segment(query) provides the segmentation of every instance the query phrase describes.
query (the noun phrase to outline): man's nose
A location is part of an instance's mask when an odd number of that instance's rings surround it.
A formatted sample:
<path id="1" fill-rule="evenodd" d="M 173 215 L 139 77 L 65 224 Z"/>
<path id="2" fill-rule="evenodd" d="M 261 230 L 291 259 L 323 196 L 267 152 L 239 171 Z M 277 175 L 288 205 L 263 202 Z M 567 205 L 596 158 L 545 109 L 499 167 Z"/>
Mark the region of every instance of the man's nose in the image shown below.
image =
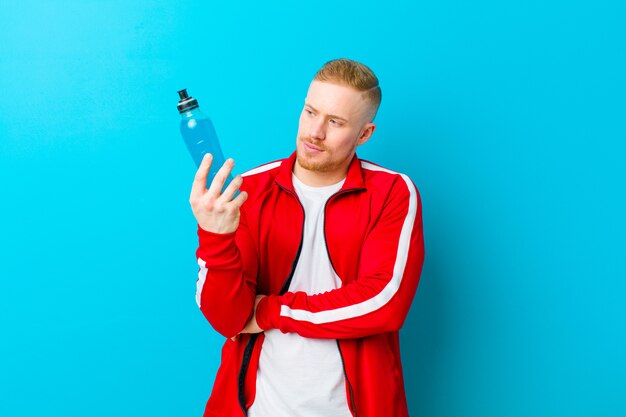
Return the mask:
<path id="1" fill-rule="evenodd" d="M 324 121 L 323 118 L 319 118 L 319 120 L 312 121 L 311 125 L 310 126 L 310 132 L 309 134 L 312 139 L 321 140 L 323 140 L 325 137 Z"/>

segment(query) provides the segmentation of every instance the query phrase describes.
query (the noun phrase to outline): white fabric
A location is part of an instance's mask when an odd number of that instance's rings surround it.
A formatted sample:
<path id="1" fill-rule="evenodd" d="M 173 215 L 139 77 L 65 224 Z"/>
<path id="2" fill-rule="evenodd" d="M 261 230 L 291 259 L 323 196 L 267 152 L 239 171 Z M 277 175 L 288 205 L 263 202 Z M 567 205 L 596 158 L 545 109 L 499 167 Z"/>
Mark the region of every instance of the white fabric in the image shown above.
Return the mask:
<path id="1" fill-rule="evenodd" d="M 262 346 L 257 374 L 255 399 L 248 413 L 248 417 L 351 417 L 346 394 L 346 385 L 342 362 L 336 339 L 322 339 L 304 338 L 295 333 L 283 333 L 276 329 L 265 331 L 265 339 Z M 309 294 L 317 294 L 340 287 L 342 282 L 332 269 L 324 240 L 324 207 L 328 198 L 341 188 L 345 180 L 331 186 L 319 187 L 311 187 L 304 184 L 293 175 L 294 187 L 304 208 L 305 214 L 304 233 L 300 257 L 289 288 L 290 292 L 303 291 Z"/>

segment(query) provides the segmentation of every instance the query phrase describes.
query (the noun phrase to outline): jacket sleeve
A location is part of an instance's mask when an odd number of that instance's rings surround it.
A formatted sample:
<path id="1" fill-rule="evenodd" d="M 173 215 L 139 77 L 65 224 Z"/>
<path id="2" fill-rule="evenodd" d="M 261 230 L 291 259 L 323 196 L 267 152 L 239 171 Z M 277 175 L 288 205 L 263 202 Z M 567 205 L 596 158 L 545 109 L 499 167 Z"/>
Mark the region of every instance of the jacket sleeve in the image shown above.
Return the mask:
<path id="1" fill-rule="evenodd" d="M 415 186 L 407 176 L 400 174 L 394 184 L 379 218 L 364 240 L 361 253 L 354 258 L 359 261 L 358 276 L 343 287 L 319 294 L 309 295 L 304 292 L 287 292 L 282 295 L 271 295 L 263 298 L 257 307 L 256 316 L 258 326 L 265 330 L 276 328 L 284 333 L 295 332 L 304 337 L 319 338 L 357 338 L 397 330 L 403 325 L 416 291 L 425 255 L 421 211 L 421 199 Z"/>
<path id="2" fill-rule="evenodd" d="M 216 331 L 228 338 L 235 336 L 243 329 L 252 313 L 256 292 L 256 280 L 258 268 L 258 259 L 255 248 L 248 229 L 245 213 L 242 207 L 240 221 L 237 231 L 226 234 L 218 234 L 207 231 L 198 226 L 199 246 L 196 252 L 197 261 L 199 266 L 196 294 L 196 301 L 205 317 Z"/>

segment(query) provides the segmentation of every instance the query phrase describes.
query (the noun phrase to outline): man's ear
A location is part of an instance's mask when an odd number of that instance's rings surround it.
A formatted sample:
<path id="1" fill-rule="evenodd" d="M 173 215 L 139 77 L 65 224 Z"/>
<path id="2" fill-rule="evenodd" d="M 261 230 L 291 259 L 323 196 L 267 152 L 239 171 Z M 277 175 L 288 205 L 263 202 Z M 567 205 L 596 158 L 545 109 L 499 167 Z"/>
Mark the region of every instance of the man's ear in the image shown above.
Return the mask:
<path id="1" fill-rule="evenodd" d="M 357 144 L 359 146 L 365 143 L 369 140 L 376 128 L 375 124 L 370 122 L 365 125 L 359 137 Z"/>

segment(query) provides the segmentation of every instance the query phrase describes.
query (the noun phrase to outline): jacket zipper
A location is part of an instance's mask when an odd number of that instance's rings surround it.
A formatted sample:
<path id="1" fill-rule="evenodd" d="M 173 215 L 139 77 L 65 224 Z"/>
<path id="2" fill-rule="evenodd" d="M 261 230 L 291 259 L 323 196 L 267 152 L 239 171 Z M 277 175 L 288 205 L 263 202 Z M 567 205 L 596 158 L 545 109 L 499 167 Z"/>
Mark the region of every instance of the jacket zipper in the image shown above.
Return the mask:
<path id="1" fill-rule="evenodd" d="M 348 385 L 349 392 L 350 396 L 350 401 L 352 408 L 354 412 L 353 416 L 356 417 L 357 413 L 352 386 L 348 377 L 347 374 L 345 367 L 345 363 L 339 342 L 338 338 L 337 340 L 336 340 L 341 359 L 345 378 Z"/>
<path id="2" fill-rule="evenodd" d="M 245 379 L 249 365 L 249 363 L 254 345 L 258 337 L 259 333 L 257 333 L 252 335 L 245 348 L 238 379 L 238 396 L 239 404 L 245 416 L 248 416 L 248 409 L 245 403 L 245 395 L 244 391 L 245 385 Z M 301 231 L 301 238 L 297 252 L 292 264 L 292 268 L 288 277 L 281 288 L 279 295 L 283 295 L 288 289 L 294 274 L 301 253 L 304 234 L 305 212 L 303 207 L 296 193 L 276 183 L 280 187 L 296 198 L 302 210 L 303 216 Z"/>
<path id="3" fill-rule="evenodd" d="M 353 188 L 340 191 L 332 195 L 326 202 L 324 208 L 324 225 L 323 230 L 324 240 L 328 258 L 331 264 L 331 266 L 335 274 L 337 274 L 330 253 L 326 236 L 326 211 L 328 204 L 335 196 L 352 191 L 363 190 L 362 188 Z M 345 363 L 341 349 L 340 344 L 338 339 L 336 339 L 337 346 L 340 354 L 345 379 L 348 385 L 351 406 L 354 413 L 354 417 L 356 417 L 357 413 L 352 386 L 348 377 L 345 367 Z"/>
<path id="4" fill-rule="evenodd" d="M 239 374 L 238 379 L 238 398 L 239 404 L 245 416 L 248 415 L 246 406 L 245 401 L 244 391 L 245 385 L 245 376 L 246 376 L 252 351 L 257 338 L 258 338 L 258 333 L 252 334 L 245 348 L 242 363 Z"/>
<path id="5" fill-rule="evenodd" d="M 305 219 L 306 214 L 304 208 L 297 195 L 297 194 L 277 183 L 283 190 L 286 191 L 294 197 L 300 206 L 303 215 L 301 227 L 301 238 L 297 252 L 293 262 L 292 267 L 290 273 L 288 277 L 284 283 L 280 291 L 279 295 L 283 295 L 288 289 L 296 269 L 297 263 L 299 259 L 301 252 L 303 244 L 304 233 Z"/>

